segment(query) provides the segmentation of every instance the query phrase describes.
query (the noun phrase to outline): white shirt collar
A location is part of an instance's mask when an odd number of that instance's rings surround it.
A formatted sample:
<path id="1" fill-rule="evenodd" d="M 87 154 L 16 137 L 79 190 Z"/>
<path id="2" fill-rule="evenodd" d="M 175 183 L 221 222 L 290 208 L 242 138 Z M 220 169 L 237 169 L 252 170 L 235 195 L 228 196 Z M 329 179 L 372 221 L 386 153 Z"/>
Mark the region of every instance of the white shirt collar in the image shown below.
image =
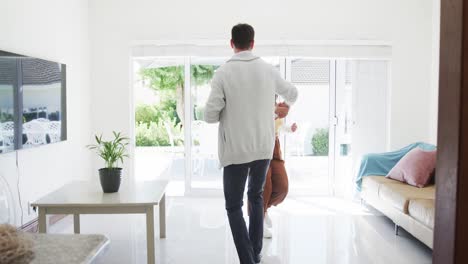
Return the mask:
<path id="1" fill-rule="evenodd" d="M 256 56 L 249 50 L 245 50 L 247 51 L 242 51 L 235 54 L 231 57 L 232 58 L 227 61 L 249 61 L 254 60 L 260 58 Z"/>

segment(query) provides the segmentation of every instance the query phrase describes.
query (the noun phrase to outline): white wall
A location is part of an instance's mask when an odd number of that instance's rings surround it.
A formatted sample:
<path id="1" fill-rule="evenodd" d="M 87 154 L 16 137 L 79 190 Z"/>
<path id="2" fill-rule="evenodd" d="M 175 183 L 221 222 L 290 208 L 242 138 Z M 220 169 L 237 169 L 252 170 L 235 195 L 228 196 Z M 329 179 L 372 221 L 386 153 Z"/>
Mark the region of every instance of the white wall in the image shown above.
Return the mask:
<path id="1" fill-rule="evenodd" d="M 1 11 L 0 20 L 0 50 L 4 50 L 33 56 L 67 64 L 68 141 L 18 152 L 20 183 L 20 188 L 24 214 L 24 223 L 34 218 L 34 214 L 28 215 L 27 205 L 28 201 L 32 201 L 74 179 L 82 179 L 90 176 L 91 168 L 91 155 L 83 146 L 89 143 L 90 133 L 90 100 L 89 65 L 88 3 L 84 0 L 44 0 L 40 1 L 32 0 L 0 0 Z M 16 153 L 0 154 L 0 176 L 6 178 L 17 200 L 18 196 L 16 192 L 17 174 L 15 163 L 16 159 Z M 16 224 L 20 225 L 20 213 L 18 210 Z"/>
<path id="2" fill-rule="evenodd" d="M 107 0 L 92 0 L 90 4 L 91 44 L 93 130 L 109 133 L 113 129 L 129 133 L 131 115 L 129 74 L 130 70 L 129 55 L 132 44 L 140 40 L 175 40 L 186 41 L 196 39 L 226 39 L 226 45 L 230 36 L 230 29 L 236 22 L 249 22 L 255 27 L 257 41 L 266 40 L 380 40 L 392 43 L 391 114 L 390 148 L 396 148 L 415 141 L 428 141 L 430 137 L 430 91 L 435 88 L 431 85 L 432 27 L 432 2 L 424 0 L 407 1 L 403 0 L 331 0 L 327 1 L 317 0 L 269 0 L 253 1 L 241 0 L 234 2 L 211 0 L 189 1 L 176 0 L 170 1 L 142 0 L 125 1 Z"/>
<path id="3" fill-rule="evenodd" d="M 439 68 L 440 46 L 440 26 L 441 4 L 441 0 L 432 0 L 433 7 L 432 12 L 432 48 L 431 83 L 432 84 L 431 89 L 429 103 L 429 109 L 430 113 L 429 122 L 429 131 L 431 132 L 429 142 L 435 144 L 437 143 L 437 137 L 438 115 L 438 97 L 439 93 L 438 89 L 439 85 Z"/>

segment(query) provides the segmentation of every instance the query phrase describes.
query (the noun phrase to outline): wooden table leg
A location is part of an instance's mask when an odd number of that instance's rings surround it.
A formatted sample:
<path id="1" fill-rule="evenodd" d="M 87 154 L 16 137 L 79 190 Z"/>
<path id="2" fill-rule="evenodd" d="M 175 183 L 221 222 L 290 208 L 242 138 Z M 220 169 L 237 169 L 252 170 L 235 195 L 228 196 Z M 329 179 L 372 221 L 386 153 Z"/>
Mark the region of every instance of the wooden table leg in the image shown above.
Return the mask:
<path id="1" fill-rule="evenodd" d="M 76 234 L 80 234 L 80 216 L 81 215 L 77 214 L 72 215 L 74 216 L 74 233 Z"/>
<path id="2" fill-rule="evenodd" d="M 165 213 L 166 202 L 165 193 L 162 197 L 160 202 L 159 203 L 159 218 L 160 238 L 166 238 L 166 211 Z"/>
<path id="3" fill-rule="evenodd" d="M 147 237 L 147 258 L 148 264 L 154 264 L 155 262 L 155 247 L 154 226 L 154 207 L 155 206 L 151 205 L 146 207 L 146 225 L 147 231 L 146 229 Z"/>
<path id="4" fill-rule="evenodd" d="M 42 207 L 39 207 L 38 224 L 39 233 L 46 233 L 47 231 L 47 224 L 46 213 L 46 209 Z"/>

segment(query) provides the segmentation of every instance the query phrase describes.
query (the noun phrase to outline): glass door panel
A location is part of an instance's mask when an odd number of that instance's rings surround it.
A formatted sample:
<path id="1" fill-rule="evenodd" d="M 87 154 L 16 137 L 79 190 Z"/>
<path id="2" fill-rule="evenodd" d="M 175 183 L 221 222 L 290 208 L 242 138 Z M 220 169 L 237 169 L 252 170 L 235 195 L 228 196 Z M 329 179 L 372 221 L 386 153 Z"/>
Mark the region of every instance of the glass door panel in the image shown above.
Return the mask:
<path id="1" fill-rule="evenodd" d="M 387 61 L 379 60 L 338 60 L 336 63 L 336 113 L 337 121 L 336 125 L 335 166 L 335 176 L 334 183 L 336 195 L 351 198 L 355 192 L 355 185 L 354 180 L 359 164 L 361 156 L 367 153 L 387 152 L 387 100 L 388 78 L 388 65 Z"/>
<path id="2" fill-rule="evenodd" d="M 324 60 L 297 58 L 289 58 L 286 63 L 287 80 L 291 81 L 297 88 L 299 92 L 299 96 L 297 101 L 292 107 L 286 119 L 286 126 L 290 127 L 293 123 L 297 123 L 297 131 L 293 133 L 288 133 L 283 136 L 283 151 L 286 162 L 286 167 L 289 176 L 290 194 L 307 195 L 327 195 L 329 190 L 329 149 L 330 91 L 331 87 L 330 82 L 330 60 Z"/>
<path id="3" fill-rule="evenodd" d="M 185 84 L 184 61 L 184 57 L 160 57 L 156 58 L 148 58 L 134 59 L 133 63 L 134 75 L 133 81 L 135 116 L 135 142 L 134 165 L 135 177 L 136 181 L 163 178 L 171 179 L 170 189 L 171 193 L 183 194 L 185 178 L 184 166 L 185 155 L 183 126 L 184 100 L 183 96 Z"/>
<path id="4" fill-rule="evenodd" d="M 228 58 L 203 57 L 192 57 L 190 60 L 190 66 L 191 78 L 190 82 L 191 92 L 191 103 L 192 111 L 191 136 L 192 140 L 191 145 L 191 163 L 192 170 L 189 184 L 192 190 L 195 189 L 208 191 L 209 190 L 222 190 L 222 171 L 219 164 L 218 157 L 218 128 L 219 124 L 209 124 L 204 121 L 204 116 L 205 105 L 208 99 L 211 89 L 211 81 L 217 68 L 226 62 Z"/>

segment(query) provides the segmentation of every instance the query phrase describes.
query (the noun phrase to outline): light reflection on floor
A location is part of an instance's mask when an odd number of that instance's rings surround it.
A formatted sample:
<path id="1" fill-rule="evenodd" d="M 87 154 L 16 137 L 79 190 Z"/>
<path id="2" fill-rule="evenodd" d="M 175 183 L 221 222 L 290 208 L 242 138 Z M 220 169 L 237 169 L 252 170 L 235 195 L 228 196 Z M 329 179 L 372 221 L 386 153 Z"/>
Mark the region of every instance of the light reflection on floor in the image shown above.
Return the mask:
<path id="1" fill-rule="evenodd" d="M 394 236 L 393 225 L 390 220 L 371 209 L 363 207 L 359 204 L 339 199 L 326 197 L 289 197 L 283 204 L 271 210 L 270 214 L 273 220 L 273 239 L 264 241 L 264 259 L 262 263 L 281 264 L 332 263 L 383 263 L 406 263 L 410 264 L 431 263 L 431 250 L 404 231 L 398 236 Z M 174 264 L 222 264 L 237 264 L 238 261 L 225 214 L 222 197 L 199 198 L 191 197 L 169 197 L 167 201 L 168 224 L 167 239 L 162 240 L 156 239 L 156 247 L 157 263 Z M 144 217 L 139 215 L 84 215 L 81 220 L 83 233 L 105 233 L 111 240 L 110 247 L 98 263 L 146 263 L 146 242 Z M 55 233 L 72 233 L 72 218 L 68 217 L 49 229 Z"/>

